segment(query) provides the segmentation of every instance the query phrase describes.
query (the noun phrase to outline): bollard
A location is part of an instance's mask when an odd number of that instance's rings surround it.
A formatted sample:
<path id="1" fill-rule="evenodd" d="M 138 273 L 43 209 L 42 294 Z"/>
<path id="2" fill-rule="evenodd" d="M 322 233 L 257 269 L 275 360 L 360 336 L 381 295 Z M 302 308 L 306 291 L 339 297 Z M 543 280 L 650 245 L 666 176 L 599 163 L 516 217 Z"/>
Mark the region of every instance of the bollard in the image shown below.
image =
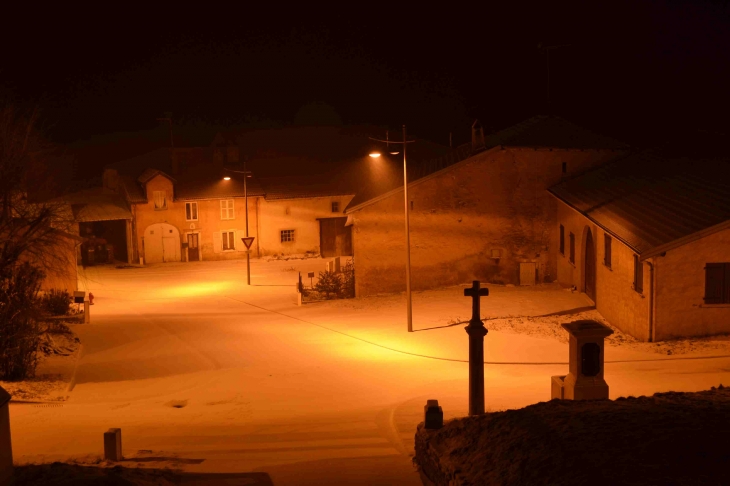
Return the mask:
<path id="1" fill-rule="evenodd" d="M 90 324 L 90 303 L 87 299 L 84 302 L 84 323 Z"/>
<path id="2" fill-rule="evenodd" d="M 427 403 L 424 407 L 424 421 L 426 429 L 440 429 L 443 425 L 443 413 L 442 408 L 438 404 L 438 400 L 427 400 Z"/>
<path id="3" fill-rule="evenodd" d="M 301 292 L 297 292 L 297 305 L 300 306 L 302 305 L 302 300 L 303 294 Z"/>
<path id="4" fill-rule="evenodd" d="M 11 396 L 0 386 L 0 484 L 7 484 L 13 474 L 13 464 L 9 414 L 9 403 Z"/>
<path id="5" fill-rule="evenodd" d="M 122 455 L 121 432 L 121 428 L 111 428 L 106 432 L 104 434 L 104 456 L 105 460 L 114 461 L 121 461 L 123 457 Z"/>

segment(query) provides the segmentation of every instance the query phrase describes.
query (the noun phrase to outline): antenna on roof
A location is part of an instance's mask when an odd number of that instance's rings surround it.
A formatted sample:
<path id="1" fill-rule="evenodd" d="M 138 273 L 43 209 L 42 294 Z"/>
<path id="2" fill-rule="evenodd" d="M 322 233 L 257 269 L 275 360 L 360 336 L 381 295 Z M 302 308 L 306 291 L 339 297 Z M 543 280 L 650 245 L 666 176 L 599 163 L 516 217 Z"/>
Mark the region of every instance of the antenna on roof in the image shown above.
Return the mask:
<path id="1" fill-rule="evenodd" d="M 546 96 L 548 111 L 550 107 L 550 59 L 549 54 L 550 50 L 553 50 L 561 47 L 565 47 L 572 46 L 569 44 L 556 45 L 550 46 L 544 45 L 540 42 L 537 46 L 538 49 L 544 51 L 546 55 L 547 75 L 546 84 L 547 98 Z"/>

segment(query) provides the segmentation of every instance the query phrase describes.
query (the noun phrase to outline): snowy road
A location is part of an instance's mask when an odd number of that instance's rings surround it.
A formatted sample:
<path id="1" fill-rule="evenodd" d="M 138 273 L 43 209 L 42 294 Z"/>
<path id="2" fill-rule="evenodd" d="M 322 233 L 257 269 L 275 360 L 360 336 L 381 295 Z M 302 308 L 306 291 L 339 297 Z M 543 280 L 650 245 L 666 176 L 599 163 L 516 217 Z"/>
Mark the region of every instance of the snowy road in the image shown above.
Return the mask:
<path id="1" fill-rule="evenodd" d="M 97 267 L 88 270 L 80 283 L 95 294 L 91 325 L 75 326 L 84 346 L 71 398 L 61 407 L 11 406 L 14 457 L 19 462 L 59 460 L 102 453 L 102 433 L 110 427 L 122 427 L 125 456 L 145 449 L 188 471 L 206 472 L 265 471 L 276 484 L 421 484 L 411 465 L 412 438 L 427 398 L 439 398 L 448 417 L 466 414 L 467 366 L 458 360 L 467 358 L 467 337 L 461 326 L 406 333 L 400 296 L 294 306 L 296 270 L 321 270 L 323 261 L 252 262 L 252 287 L 242 286 L 244 262 L 206 262 L 123 269 Z M 606 376 L 614 396 L 646 394 L 673 389 L 690 391 L 730 382 L 730 359 L 660 362 L 607 364 Z M 549 399 L 549 375 L 566 374 L 566 365 L 488 365 L 485 372 L 488 409 L 514 408 Z M 565 362 L 568 347 L 555 341 L 494 332 L 486 340 L 486 358 L 497 361 Z M 494 292 L 485 306 L 486 312 L 538 314 L 585 306 L 581 296 L 561 290 Z M 417 329 L 434 327 L 468 317 L 470 303 L 452 290 L 416 293 L 413 310 Z M 658 358 L 616 349 L 607 359 Z"/>

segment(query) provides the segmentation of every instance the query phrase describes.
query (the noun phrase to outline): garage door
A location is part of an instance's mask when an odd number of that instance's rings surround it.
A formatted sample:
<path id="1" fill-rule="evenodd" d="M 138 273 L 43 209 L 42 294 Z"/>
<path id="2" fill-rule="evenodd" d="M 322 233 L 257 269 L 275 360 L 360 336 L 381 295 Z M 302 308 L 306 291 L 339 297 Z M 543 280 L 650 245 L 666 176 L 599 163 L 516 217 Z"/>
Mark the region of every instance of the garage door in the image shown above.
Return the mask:
<path id="1" fill-rule="evenodd" d="M 181 248 L 179 230 L 175 227 L 166 223 L 157 223 L 147 227 L 144 234 L 144 243 L 145 261 L 148 263 L 156 263 L 181 261 Z"/>

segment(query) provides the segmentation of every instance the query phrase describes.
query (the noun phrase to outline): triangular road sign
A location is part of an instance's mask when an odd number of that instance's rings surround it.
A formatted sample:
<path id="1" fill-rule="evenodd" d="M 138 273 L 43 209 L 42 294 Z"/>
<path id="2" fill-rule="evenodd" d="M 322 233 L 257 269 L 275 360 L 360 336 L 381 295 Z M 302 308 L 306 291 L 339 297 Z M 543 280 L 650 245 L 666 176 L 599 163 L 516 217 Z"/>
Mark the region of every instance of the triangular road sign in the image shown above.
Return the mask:
<path id="1" fill-rule="evenodd" d="M 247 249 L 251 249 L 250 248 L 255 238 L 253 237 L 242 237 L 241 239 Z"/>

